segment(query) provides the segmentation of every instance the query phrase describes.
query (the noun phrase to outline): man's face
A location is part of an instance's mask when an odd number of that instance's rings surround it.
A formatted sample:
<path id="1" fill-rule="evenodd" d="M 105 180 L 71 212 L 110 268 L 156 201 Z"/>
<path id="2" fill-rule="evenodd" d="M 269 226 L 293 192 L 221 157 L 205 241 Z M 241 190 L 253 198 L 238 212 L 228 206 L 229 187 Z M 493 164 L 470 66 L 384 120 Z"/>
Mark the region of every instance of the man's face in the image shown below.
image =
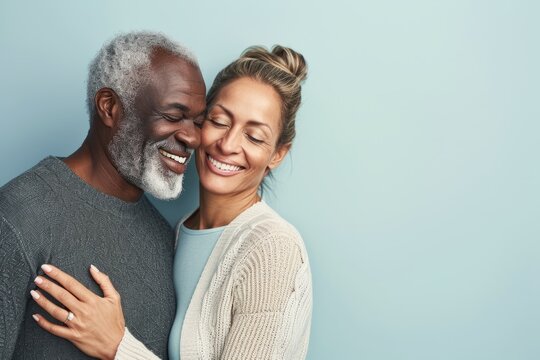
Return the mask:
<path id="1" fill-rule="evenodd" d="M 155 53 L 152 59 L 151 76 L 149 83 L 141 88 L 132 106 L 127 105 L 124 109 L 124 117 L 120 120 L 119 127 L 109 146 L 110 155 L 120 174 L 129 181 L 145 191 L 160 199 L 174 199 L 180 195 L 182 188 L 182 178 L 191 154 L 200 144 L 200 128 L 196 125 L 202 123 L 205 107 L 205 84 L 199 69 L 185 61 L 166 52 L 160 51 Z"/>

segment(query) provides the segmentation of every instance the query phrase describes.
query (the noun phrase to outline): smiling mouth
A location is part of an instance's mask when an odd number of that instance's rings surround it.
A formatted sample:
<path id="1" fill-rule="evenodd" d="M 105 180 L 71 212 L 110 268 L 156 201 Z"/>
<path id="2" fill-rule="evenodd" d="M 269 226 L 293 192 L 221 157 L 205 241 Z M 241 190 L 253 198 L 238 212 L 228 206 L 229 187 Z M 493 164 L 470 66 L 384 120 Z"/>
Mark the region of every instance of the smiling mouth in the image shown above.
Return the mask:
<path id="1" fill-rule="evenodd" d="M 159 150 L 160 154 L 180 164 L 184 165 L 186 162 L 188 158 L 189 157 L 182 157 L 168 152 L 161 148 Z"/>
<path id="2" fill-rule="evenodd" d="M 209 155 L 207 153 L 207 157 L 211 164 L 219 170 L 227 172 L 236 172 L 240 171 L 244 169 L 244 167 L 239 166 L 220 162 L 213 158 Z"/>

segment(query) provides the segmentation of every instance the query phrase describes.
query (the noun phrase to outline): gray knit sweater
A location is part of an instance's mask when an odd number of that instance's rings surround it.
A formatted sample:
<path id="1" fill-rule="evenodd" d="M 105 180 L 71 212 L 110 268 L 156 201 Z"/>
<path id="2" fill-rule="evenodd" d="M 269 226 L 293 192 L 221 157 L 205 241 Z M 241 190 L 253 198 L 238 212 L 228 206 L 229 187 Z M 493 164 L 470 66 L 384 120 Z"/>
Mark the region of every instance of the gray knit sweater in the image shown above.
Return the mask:
<path id="1" fill-rule="evenodd" d="M 167 356 L 167 343 L 169 331 L 175 314 L 175 298 L 172 277 L 172 269 L 174 238 L 172 229 L 144 196 L 137 203 L 128 203 L 102 193 L 89 186 L 73 173 L 61 159 L 48 157 L 31 169 L 0 188 L 0 359 L 87 359 L 87 357 L 67 341 L 49 334 L 37 326 L 31 316 L 34 312 L 45 314 L 31 299 L 29 293 L 34 287 L 33 280 L 40 272 L 40 266 L 44 263 L 50 263 L 73 275 L 86 286 L 101 295 L 100 290 L 88 273 L 89 264 L 93 264 L 108 274 L 122 297 L 122 302 L 126 323 L 132 333 L 163 359 Z"/>

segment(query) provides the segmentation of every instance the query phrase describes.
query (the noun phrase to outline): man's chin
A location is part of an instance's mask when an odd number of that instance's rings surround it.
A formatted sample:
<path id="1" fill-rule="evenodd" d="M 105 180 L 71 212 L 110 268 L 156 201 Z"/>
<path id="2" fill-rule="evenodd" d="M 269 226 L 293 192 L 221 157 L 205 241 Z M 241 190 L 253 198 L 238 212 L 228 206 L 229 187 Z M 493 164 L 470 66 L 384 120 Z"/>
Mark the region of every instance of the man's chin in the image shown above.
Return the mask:
<path id="1" fill-rule="evenodd" d="M 147 192 L 155 198 L 162 200 L 169 201 L 177 199 L 181 194 L 181 190 L 179 193 L 173 194 L 166 194 Z"/>
<path id="2" fill-rule="evenodd" d="M 180 196 L 183 188 L 183 174 L 174 177 L 174 182 L 173 179 L 163 179 L 160 175 L 154 176 L 150 175 L 143 177 L 143 185 L 142 189 L 154 197 L 161 200 L 174 200 Z"/>

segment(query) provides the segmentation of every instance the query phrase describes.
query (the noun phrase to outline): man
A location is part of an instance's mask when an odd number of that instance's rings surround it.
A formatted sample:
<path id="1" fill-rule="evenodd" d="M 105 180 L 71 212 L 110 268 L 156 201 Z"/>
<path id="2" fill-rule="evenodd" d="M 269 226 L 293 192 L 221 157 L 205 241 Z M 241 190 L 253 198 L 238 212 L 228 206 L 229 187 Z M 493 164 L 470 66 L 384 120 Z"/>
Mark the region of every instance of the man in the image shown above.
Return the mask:
<path id="1" fill-rule="evenodd" d="M 93 264 L 107 272 L 121 293 L 126 323 L 131 332 L 162 358 L 166 358 L 168 333 L 176 312 L 172 275 L 174 237 L 171 228 L 143 195 L 144 190 L 161 199 L 173 199 L 181 193 L 183 175 L 192 150 L 200 143 L 199 127 L 205 107 L 205 85 L 196 61 L 189 51 L 159 34 L 147 33 L 131 33 L 116 37 L 102 48 L 90 66 L 88 84 L 89 133 L 81 147 L 67 158 L 48 157 L 0 189 L 0 359 L 84 359 L 88 358 L 67 341 L 51 335 L 37 326 L 31 314 L 43 313 L 30 296 L 35 277 L 42 272 L 39 266 L 50 263 L 72 274 L 96 293 L 101 293 L 88 274 L 88 267 Z"/>

